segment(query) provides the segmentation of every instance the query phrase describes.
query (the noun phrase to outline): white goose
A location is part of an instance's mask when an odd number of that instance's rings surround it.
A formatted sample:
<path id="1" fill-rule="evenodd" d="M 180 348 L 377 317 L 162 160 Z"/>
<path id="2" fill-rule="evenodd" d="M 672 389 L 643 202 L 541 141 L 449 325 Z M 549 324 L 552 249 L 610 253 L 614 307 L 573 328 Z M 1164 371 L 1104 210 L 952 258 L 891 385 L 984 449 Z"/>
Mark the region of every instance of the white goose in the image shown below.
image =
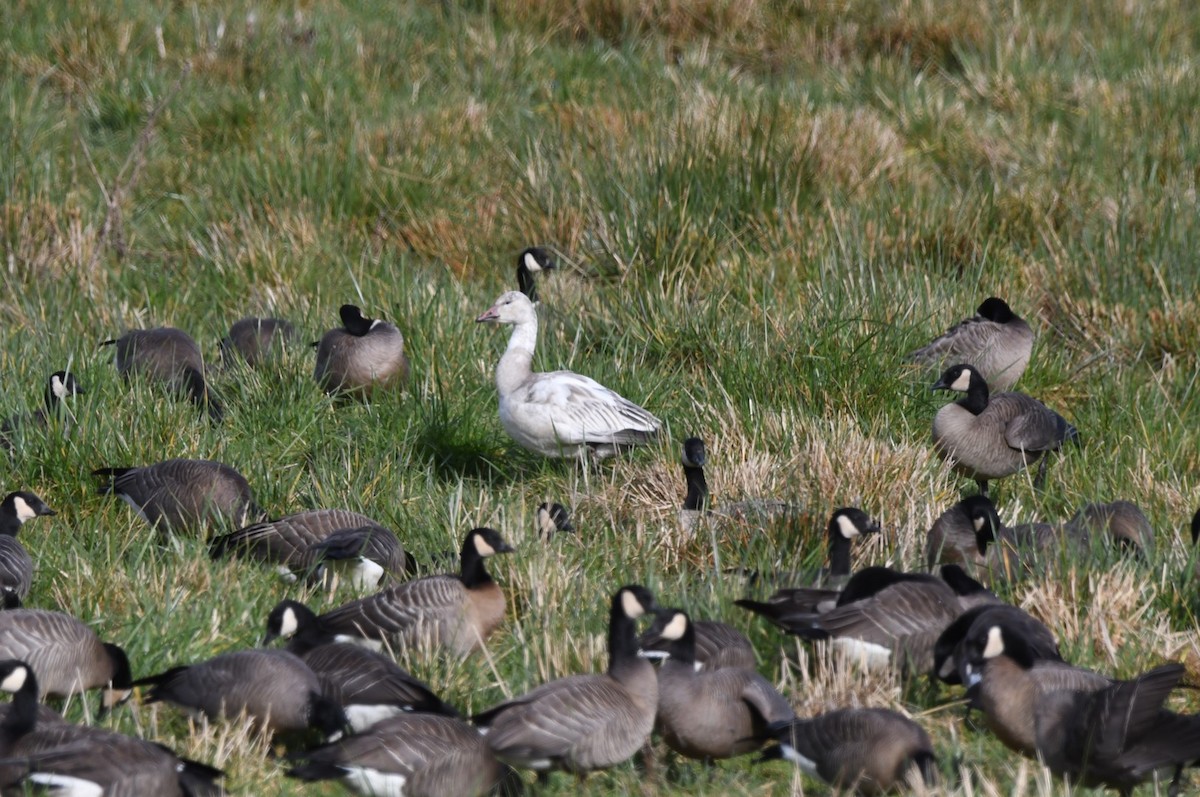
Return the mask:
<path id="1" fill-rule="evenodd" d="M 510 291 L 501 295 L 489 310 L 478 317 L 475 321 L 513 325 L 513 329 L 507 349 L 496 369 L 500 421 L 506 431 L 523 447 L 549 457 L 611 456 L 628 447 L 646 443 L 657 435 L 662 422 L 644 409 L 588 377 L 569 371 L 533 373 L 532 362 L 537 336 L 537 314 L 529 298 L 519 291 Z"/>

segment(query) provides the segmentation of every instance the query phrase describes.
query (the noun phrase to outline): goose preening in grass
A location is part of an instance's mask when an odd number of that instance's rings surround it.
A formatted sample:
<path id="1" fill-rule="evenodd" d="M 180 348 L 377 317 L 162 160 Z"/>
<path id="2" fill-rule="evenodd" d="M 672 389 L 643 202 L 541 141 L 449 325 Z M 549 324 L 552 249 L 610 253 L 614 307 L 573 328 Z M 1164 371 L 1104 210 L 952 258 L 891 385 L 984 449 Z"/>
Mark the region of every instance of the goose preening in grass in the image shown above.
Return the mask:
<path id="1" fill-rule="evenodd" d="M 684 756 L 707 761 L 733 757 L 758 750 L 769 739 L 768 726 L 795 718 L 790 704 L 769 681 L 752 669 L 744 668 L 701 669 L 697 667 L 696 630 L 685 611 L 673 610 L 657 611 L 655 622 L 643 636 L 643 648 L 648 642 L 668 655 L 658 671 L 658 703 L 656 728 L 669 747 Z"/>
<path id="2" fill-rule="evenodd" d="M 289 348 L 297 344 L 299 335 L 294 325 L 285 319 L 271 318 L 247 317 L 239 320 L 232 325 L 227 336 L 221 342 L 222 359 L 227 365 L 236 356 L 240 356 L 249 366 L 256 367 L 281 355 Z"/>
<path id="3" fill-rule="evenodd" d="M 516 273 L 519 291 L 528 297 L 531 302 L 538 303 L 538 299 L 534 275 L 542 272 L 556 269 L 557 265 L 553 257 L 546 249 L 539 247 L 530 247 L 522 251 L 518 257 Z"/>
<path id="4" fill-rule="evenodd" d="M 941 568 L 941 577 L 920 573 L 904 573 L 883 567 L 870 567 L 856 573 L 842 591 L 835 606 L 822 613 L 799 613 L 787 605 L 738 600 L 736 604 L 761 615 L 787 632 L 812 640 L 829 640 L 832 647 L 871 670 L 893 667 L 910 675 L 931 672 L 934 660 L 934 646 L 939 635 L 962 613 L 979 605 L 999 602 L 995 595 L 971 578 L 958 565 L 946 565 Z"/>
<path id="5" fill-rule="evenodd" d="M 1002 526 L 994 503 L 984 495 L 973 495 L 959 501 L 943 512 L 934 522 L 927 535 L 925 553 L 926 566 L 931 572 L 938 564 L 960 564 L 971 573 L 985 565 L 985 559 L 979 550 L 978 533 L 987 526 L 998 528 Z"/>
<path id="6" fill-rule="evenodd" d="M 1129 796 L 1134 787 L 1166 770 L 1175 773 L 1167 794 L 1177 795 L 1183 768 L 1200 760 L 1200 717 L 1177 715 L 1163 706 L 1186 672 L 1181 664 L 1166 664 L 1128 681 L 1114 681 L 1105 676 L 1064 663 L 1036 658 L 1018 631 L 999 623 L 974 627 L 966 641 L 972 705 L 982 710 L 991 729 L 1008 747 L 1043 761 L 1054 773 L 1084 787 L 1107 786 Z"/>
<path id="7" fill-rule="evenodd" d="M 258 522 L 215 538 L 211 541 L 209 551 L 213 559 L 229 555 L 242 556 L 261 563 L 275 566 L 287 577 L 307 573 L 318 567 L 327 557 L 333 560 L 353 559 L 351 579 L 358 583 L 376 585 L 385 572 L 399 577 L 407 570 L 407 555 L 393 532 L 364 514 L 342 509 L 317 509 L 292 514 L 274 520 Z"/>
<path id="8" fill-rule="evenodd" d="M 567 533 L 574 532 L 576 528 L 570 523 L 570 511 L 561 504 L 552 502 L 543 502 L 536 509 L 536 524 L 539 540 L 550 541 L 556 533 Z"/>
<path id="9" fill-rule="evenodd" d="M 10 451 L 14 449 L 13 437 L 30 429 L 46 429 L 51 420 L 70 412 L 65 402 L 72 396 L 86 393 L 79 385 L 73 373 L 66 371 L 56 371 L 48 378 L 44 394 L 44 406 L 30 413 L 11 416 L 0 425 L 0 447 Z"/>
<path id="10" fill-rule="evenodd" d="M 480 648 L 503 621 L 505 612 L 505 595 L 486 570 L 485 560 L 496 554 L 512 552 L 513 548 L 492 528 L 476 528 L 466 535 L 460 553 L 460 573 L 428 576 L 396 585 L 377 593 L 343 605 L 319 616 L 297 601 L 283 601 L 272 610 L 267 622 L 267 642 L 279 637 L 289 639 L 289 649 L 299 654 L 330 641 L 347 641 L 375 647 L 388 643 L 394 646 L 432 644 L 464 656 Z"/>
<path id="11" fill-rule="evenodd" d="M 962 614 L 943 631 L 935 643 L 932 675 L 944 683 L 953 685 L 963 683 L 963 671 L 966 660 L 966 641 L 977 628 L 1001 624 L 1019 634 L 1037 660 L 1062 661 L 1056 637 L 1043 623 L 1018 607 L 1003 603 L 978 606 Z"/>
<path id="12" fill-rule="evenodd" d="M 33 561 L 26 549 L 17 539 L 17 534 L 25 522 L 39 516 L 51 516 L 57 514 L 43 500 L 31 492 L 18 491 L 9 493 L 0 504 L 0 590 L 3 608 L 17 608 L 28 595 L 32 585 Z"/>
<path id="13" fill-rule="evenodd" d="M 499 414 L 502 426 L 515 441 L 525 448 L 548 457 L 608 457 L 628 448 L 647 443 L 657 437 L 662 422 L 644 409 L 588 377 L 570 371 L 532 372 L 532 360 L 537 340 L 538 321 L 534 306 L 522 292 L 511 291 L 503 294 L 475 321 L 511 325 L 513 329 L 506 351 L 496 368 L 495 379 L 499 397 Z"/>
<path id="14" fill-rule="evenodd" d="M 774 724 L 770 731 L 779 744 L 764 751 L 762 760 L 783 759 L 793 762 L 806 774 L 830 785 L 839 791 L 848 790 L 861 795 L 876 795 L 919 783 L 932 788 L 937 782 L 937 763 L 931 739 L 923 728 L 910 719 L 892 710 L 876 708 L 848 708 L 833 711 L 810 718 L 798 718 Z"/>
<path id="15" fill-rule="evenodd" d="M 164 531 L 179 533 L 199 531 L 212 522 L 231 525 L 242 525 L 252 518 L 262 517 L 262 513 L 255 503 L 252 490 L 245 477 L 229 465 L 207 460 L 173 459 L 142 467 L 98 468 L 92 474 L 109 480 L 99 488 L 100 495 L 113 494 L 125 501 L 150 525 Z"/>
<path id="16" fill-rule="evenodd" d="M 318 646 L 302 654 L 301 658 L 320 679 L 323 694 L 341 705 L 352 728 L 358 733 L 380 720 L 405 712 L 421 712 L 458 716 L 457 710 L 444 702 L 424 683 L 410 674 L 385 655 L 355 644 L 337 642 Z"/>
<path id="17" fill-rule="evenodd" d="M 0 658 L 21 660 L 28 663 L 36 674 L 41 696 L 66 697 L 94 688 L 101 688 L 101 712 L 111 708 L 127 698 L 132 686 L 132 675 L 128 659 L 123 649 L 114 644 L 104 643 L 90 627 L 72 616 L 60 612 L 34 609 L 17 609 L 0 612 Z"/>
<path id="18" fill-rule="evenodd" d="M 327 393 L 343 393 L 369 399 L 378 391 L 402 385 L 408 380 L 409 366 L 403 335 L 395 325 L 383 320 L 365 317 L 357 306 L 345 303 L 339 310 L 342 326 L 327 331 L 317 344 L 314 378 Z"/>
<path id="19" fill-rule="evenodd" d="M 320 680 L 308 665 L 295 654 L 280 650 L 249 649 L 225 653 L 199 663 L 177 667 L 136 680 L 134 685 L 151 685 L 144 702 L 169 702 L 186 709 L 202 713 L 210 719 L 236 718 L 243 713 L 254 720 L 260 729 L 272 733 L 301 733 L 311 728 L 327 736 L 343 732 L 348 726 L 346 715 L 338 704 L 323 695 Z"/>
<path id="20" fill-rule="evenodd" d="M 1014 474 L 1040 459 L 1040 469 L 1034 484 L 1040 487 L 1045 478 L 1046 453 L 1060 449 L 1065 441 L 1078 439 L 1078 431 L 1060 415 L 1026 394 L 1011 392 L 990 394 L 987 383 L 976 369 L 969 365 L 961 364 L 948 368 L 930 390 L 947 390 L 966 394 L 963 398 L 942 407 L 933 420 L 933 442 L 938 454 L 963 474 L 975 480 L 979 485 L 981 494 L 987 495 L 988 481 Z"/>
<path id="21" fill-rule="evenodd" d="M 130 330 L 120 337 L 102 342 L 100 346 L 115 345 L 115 363 L 119 374 L 127 380 L 138 374 L 153 382 L 165 384 L 168 388 L 184 395 L 199 407 L 206 409 L 211 419 L 216 422 L 222 421 L 224 413 L 222 405 L 205 380 L 205 371 L 202 353 L 197 343 L 190 335 L 176 328 L 161 328 Z"/>
<path id="22" fill-rule="evenodd" d="M 907 355 L 907 361 L 921 363 L 934 368 L 943 369 L 955 363 L 968 363 L 978 369 L 992 391 L 1005 391 L 1015 384 L 1023 373 L 1031 357 L 1034 333 L 1026 322 L 1014 314 L 1006 301 L 991 296 L 978 307 L 976 315 L 960 322 L 926 346 Z"/>
<path id="23" fill-rule="evenodd" d="M 608 636 L 609 666 L 604 674 L 574 675 L 548 682 L 523 695 L 489 709 L 474 717 L 476 724 L 487 729 L 486 742 L 499 759 L 514 766 L 536 770 L 540 777 L 554 769 L 582 774 L 622 763 L 643 747 L 653 729 L 658 700 L 657 674 L 649 661 L 638 656 L 637 620 L 655 608 L 653 593 L 642 586 L 630 585 L 620 588 L 612 597 Z"/>
<path id="24" fill-rule="evenodd" d="M 700 519 L 707 516 L 719 520 L 732 520 L 745 523 L 758 524 L 768 523 L 801 514 L 799 508 L 785 501 L 774 499 L 751 499 L 712 506 L 704 468 L 706 463 L 706 449 L 702 438 L 692 436 L 682 443 L 681 463 L 684 473 L 687 492 L 679 514 L 681 528 L 686 532 L 691 532 Z"/>
<path id="25" fill-rule="evenodd" d="M 406 797 L 482 797 L 493 793 L 507 797 L 523 794 L 523 786 L 517 774 L 498 760 L 488 747 L 486 737 L 460 719 L 430 714 L 407 714 L 382 721 L 361 733 L 309 751 L 300 756 L 308 762 L 287 771 L 288 776 L 305 781 L 336 780 L 359 794 L 375 797 L 390 795 Z"/>
<path id="26" fill-rule="evenodd" d="M 224 775 L 220 770 L 178 757 L 162 745 L 107 730 L 69 723 L 37 705 L 38 686 L 35 673 L 22 661 L 0 661 L 0 689 L 15 694 L 0 723 L 0 789 L 5 793 L 44 793 L 117 797 L 214 797 L 225 793 L 217 782 Z"/>
<path id="27" fill-rule="evenodd" d="M 881 531 L 880 524 L 860 509 L 853 507 L 840 507 L 831 514 L 826 531 L 829 566 L 819 571 L 798 576 L 809 586 L 782 588 L 773 593 L 766 601 L 776 608 L 770 610 L 776 615 L 804 615 L 828 611 L 837 605 L 842 589 L 851 578 L 851 547 L 854 542 Z M 754 611 L 755 602 L 746 600 L 736 603 Z"/>

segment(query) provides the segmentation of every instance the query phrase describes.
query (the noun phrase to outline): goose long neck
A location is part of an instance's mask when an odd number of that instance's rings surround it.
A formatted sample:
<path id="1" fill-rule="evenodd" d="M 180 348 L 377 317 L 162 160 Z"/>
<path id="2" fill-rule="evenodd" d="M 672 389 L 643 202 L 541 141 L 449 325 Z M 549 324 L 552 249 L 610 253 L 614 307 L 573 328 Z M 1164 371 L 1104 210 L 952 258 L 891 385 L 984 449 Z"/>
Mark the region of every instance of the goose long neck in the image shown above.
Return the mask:
<path id="1" fill-rule="evenodd" d="M 475 588 L 493 581 L 485 566 L 485 559 L 474 548 L 474 542 L 469 542 L 462 551 L 460 559 L 460 577 L 465 586 L 469 588 Z"/>
<path id="2" fill-rule="evenodd" d="M 626 615 L 618 601 L 614 601 L 610 616 L 608 641 L 609 657 L 609 674 L 613 673 L 623 665 L 631 661 L 645 661 L 638 658 L 638 644 L 635 620 Z"/>
<path id="3" fill-rule="evenodd" d="M 987 385 L 982 379 L 973 379 L 965 396 L 956 403 L 974 415 L 980 415 L 989 405 L 989 393 Z"/>
<path id="4" fill-rule="evenodd" d="M 16 537 L 21 527 L 22 523 L 17 517 L 15 513 L 11 513 L 8 507 L 4 507 L 0 512 L 0 535 Z"/>
<path id="5" fill-rule="evenodd" d="M 33 730 L 36 724 L 38 710 L 37 689 L 36 680 L 31 670 L 27 675 L 25 684 L 14 694 L 10 709 L 0 727 L 0 731 L 11 739 L 22 736 Z"/>
<path id="6" fill-rule="evenodd" d="M 687 492 L 683 506 L 684 510 L 703 510 L 706 506 L 709 493 L 703 467 L 684 465 L 683 469 L 687 486 Z"/>
<path id="7" fill-rule="evenodd" d="M 848 576 L 851 571 L 851 541 L 839 532 L 832 520 L 828 532 L 829 538 L 828 542 L 829 572 L 831 576 Z"/>
<path id="8" fill-rule="evenodd" d="M 514 324 L 507 348 L 496 369 L 496 382 L 498 391 L 502 396 L 514 390 L 527 379 L 532 372 L 532 361 L 537 339 L 537 321 L 535 317 Z"/>

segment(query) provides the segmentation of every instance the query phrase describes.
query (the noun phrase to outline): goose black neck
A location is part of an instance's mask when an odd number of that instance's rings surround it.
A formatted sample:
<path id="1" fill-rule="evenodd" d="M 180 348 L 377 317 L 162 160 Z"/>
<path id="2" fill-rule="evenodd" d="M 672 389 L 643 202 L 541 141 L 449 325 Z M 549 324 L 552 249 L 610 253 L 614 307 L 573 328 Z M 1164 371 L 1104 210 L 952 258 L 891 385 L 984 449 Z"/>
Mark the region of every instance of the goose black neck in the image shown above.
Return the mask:
<path id="1" fill-rule="evenodd" d="M 4 535 L 16 537 L 23 523 L 17 518 L 14 508 L 7 500 L 3 505 L 0 505 L 0 535 Z"/>
<path id="2" fill-rule="evenodd" d="M 195 368 L 187 367 L 182 372 L 184 388 L 190 400 L 199 407 L 207 409 L 211 422 L 218 423 L 223 420 L 223 407 L 215 395 L 208 387 L 202 373 Z"/>
<path id="3" fill-rule="evenodd" d="M 683 465 L 687 488 L 687 492 L 682 509 L 700 511 L 706 508 L 709 493 L 703 467 L 697 466 Z"/>
<path id="4" fill-rule="evenodd" d="M 973 374 L 966 395 L 955 403 L 975 415 L 980 415 L 989 405 L 989 392 L 987 384 L 981 377 Z"/>
<path id="5" fill-rule="evenodd" d="M 693 624 L 689 621 L 683 634 L 678 640 L 673 640 L 665 647 L 670 660 L 684 665 L 693 670 L 696 659 L 695 650 L 695 632 Z"/>
<path id="6" fill-rule="evenodd" d="M 828 544 L 829 574 L 836 577 L 849 575 L 851 571 L 851 541 L 840 533 L 836 519 L 831 519 L 828 528 Z"/>
<path id="7" fill-rule="evenodd" d="M 638 645 L 636 621 L 625 613 L 622 603 L 622 593 L 619 592 L 614 598 L 610 612 L 610 617 L 608 638 L 609 660 L 609 669 L 610 673 L 620 663 L 638 659 Z"/>
<path id="8" fill-rule="evenodd" d="M 19 690 L 14 694 L 10 709 L 0 727 L 1 731 L 12 740 L 32 731 L 35 727 L 38 713 L 37 686 L 36 678 L 31 668 L 27 670 L 27 674 L 25 682 Z"/>
<path id="9" fill-rule="evenodd" d="M 485 561 L 476 548 L 475 540 L 472 536 L 465 543 L 460 556 L 460 578 L 466 587 L 473 588 L 487 584 L 493 581 L 485 566 Z"/>
<path id="10" fill-rule="evenodd" d="M 362 315 L 361 311 L 356 305 L 343 305 L 338 312 L 345 331 L 354 336 L 361 337 L 369 333 L 373 325 L 373 320 Z"/>
<path id="11" fill-rule="evenodd" d="M 517 268 L 517 278 L 519 290 L 527 296 L 531 302 L 538 302 L 535 282 L 532 274 L 522 261 Z"/>

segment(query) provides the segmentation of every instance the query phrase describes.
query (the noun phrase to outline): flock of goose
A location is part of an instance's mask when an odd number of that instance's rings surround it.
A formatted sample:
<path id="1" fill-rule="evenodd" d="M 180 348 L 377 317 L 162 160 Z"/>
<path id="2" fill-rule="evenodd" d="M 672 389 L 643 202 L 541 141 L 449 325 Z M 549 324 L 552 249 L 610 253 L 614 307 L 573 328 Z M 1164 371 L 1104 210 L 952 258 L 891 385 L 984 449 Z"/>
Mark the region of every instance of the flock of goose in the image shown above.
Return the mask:
<path id="1" fill-rule="evenodd" d="M 364 795 L 453 796 L 520 793 L 526 786 L 517 771 L 586 773 L 620 764 L 640 753 L 654 732 L 678 755 L 707 762 L 760 751 L 764 759 L 784 758 L 825 783 L 866 794 L 937 782 L 940 767 L 929 735 L 913 719 L 887 709 L 845 708 L 803 719 L 756 667 L 754 647 L 733 627 L 660 604 L 646 587 L 629 583 L 611 593 L 607 671 L 558 679 L 467 718 L 398 665 L 391 652 L 419 645 L 460 657 L 475 656 L 505 621 L 506 595 L 487 570 L 488 559 L 514 550 L 497 530 L 476 527 L 464 535 L 456 572 L 413 578 L 412 560 L 394 532 L 364 514 L 320 508 L 269 520 L 257 505 L 249 482 L 228 464 L 174 458 L 144 467 L 98 469 L 102 493 L 117 495 L 160 532 L 203 534 L 214 517 L 241 527 L 210 540 L 210 554 L 270 566 L 285 576 L 378 590 L 319 615 L 298 601 L 284 600 L 267 616 L 264 647 L 233 651 L 137 679 L 126 652 L 65 612 L 20 606 L 30 595 L 34 561 L 16 538 L 22 523 L 55 512 L 33 492 L 13 492 L 0 503 L 0 689 L 14 696 L 0 713 L 0 793 L 32 787 L 72 795 L 210 795 L 223 793 L 220 771 L 142 739 L 67 721 L 38 701 L 101 689 L 100 712 L 112 710 L 143 685 L 142 702 L 167 702 L 214 720 L 245 715 L 295 750 L 288 775 L 304 781 L 335 780 Z M 932 388 L 962 395 L 939 411 L 931 424 L 935 451 L 981 490 L 947 509 L 929 531 L 924 574 L 873 566 L 852 573 L 851 545 L 879 531 L 878 524 L 854 506 L 833 510 L 827 525 L 828 569 L 817 574 L 774 574 L 785 586 L 764 599 L 736 603 L 801 639 L 826 641 L 853 667 L 890 668 L 966 686 L 969 700 L 1004 744 L 1074 783 L 1111 786 L 1123 793 L 1165 771 L 1176 793 L 1185 767 L 1200 759 L 1200 717 L 1175 714 L 1163 706 L 1184 673 L 1180 665 L 1167 664 L 1126 682 L 1065 663 L 1051 629 L 995 595 L 986 585 L 1021 577 L 1064 548 L 1083 554 L 1107 543 L 1139 555 L 1154 539 L 1146 517 L 1130 502 L 1087 505 L 1068 523 L 1006 527 L 987 493 L 987 484 L 1037 464 L 1044 480 L 1047 460 L 1079 434 L 1060 414 L 1012 388 L 1030 360 L 1034 333 L 1003 301 L 989 297 L 973 315 L 909 357 L 942 373 Z M 476 321 L 513 327 L 495 373 L 501 425 L 519 445 L 548 457 L 605 458 L 655 439 L 663 424 L 650 412 L 584 375 L 531 370 L 538 325 L 534 274 L 555 267 L 548 252 L 532 247 L 518 257 L 518 291 L 505 292 Z M 403 336 L 394 325 L 344 305 L 340 325 L 317 342 L 314 378 L 328 392 L 376 398 L 409 376 Z M 199 346 L 180 329 L 133 330 L 112 341 L 118 372 L 159 384 L 198 404 L 215 423 L 223 419 L 223 403 L 207 382 Z M 795 522 L 795 508 L 780 500 L 710 506 L 703 440 L 691 437 L 681 445 L 686 494 L 679 521 L 687 533 L 703 524 Z M 221 348 L 255 366 L 297 339 L 297 329 L 282 319 L 244 319 L 234 324 Z M 72 374 L 59 371 L 47 383 L 45 410 L 4 422 L 0 439 L 11 450 L 28 430 L 54 423 L 64 402 L 82 391 Z M 569 512 L 558 504 L 542 504 L 537 515 L 542 535 L 570 529 Z"/>

